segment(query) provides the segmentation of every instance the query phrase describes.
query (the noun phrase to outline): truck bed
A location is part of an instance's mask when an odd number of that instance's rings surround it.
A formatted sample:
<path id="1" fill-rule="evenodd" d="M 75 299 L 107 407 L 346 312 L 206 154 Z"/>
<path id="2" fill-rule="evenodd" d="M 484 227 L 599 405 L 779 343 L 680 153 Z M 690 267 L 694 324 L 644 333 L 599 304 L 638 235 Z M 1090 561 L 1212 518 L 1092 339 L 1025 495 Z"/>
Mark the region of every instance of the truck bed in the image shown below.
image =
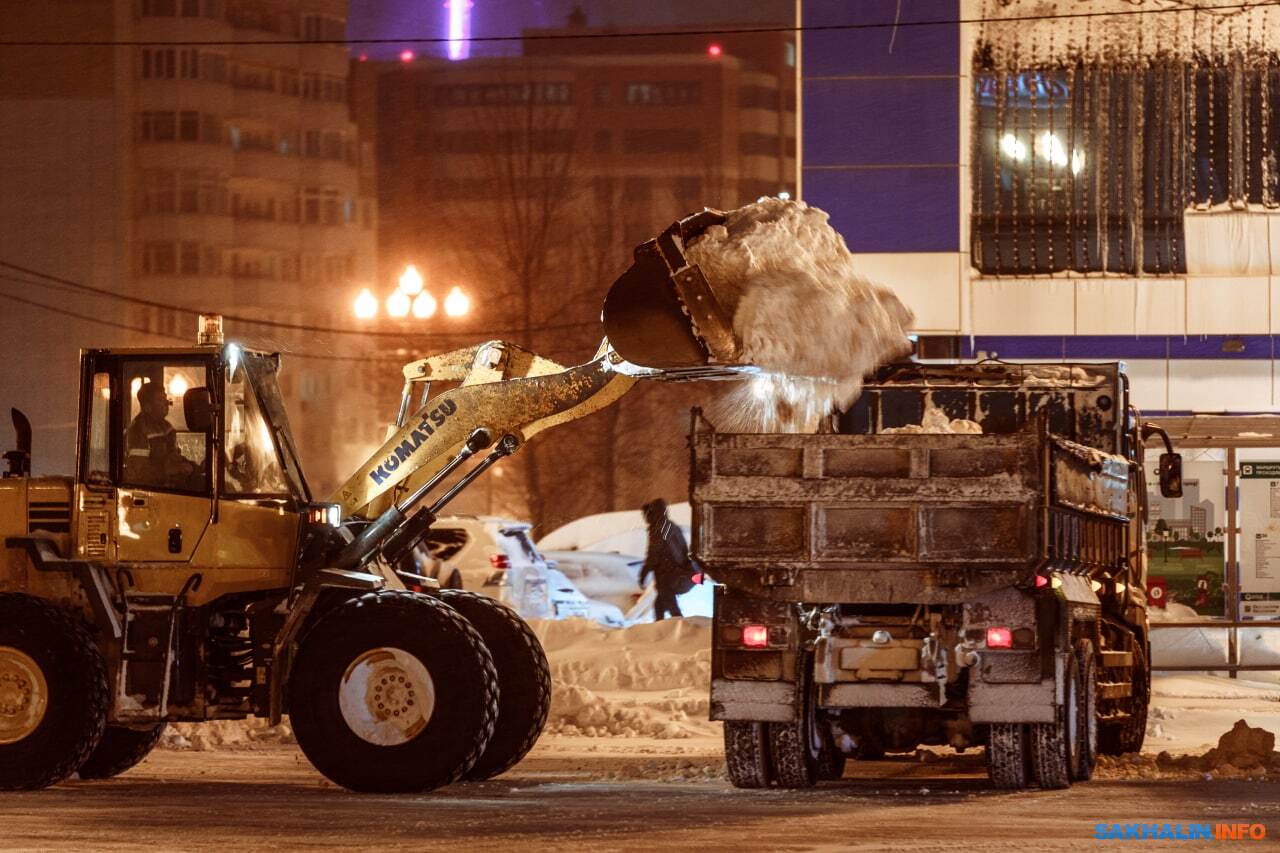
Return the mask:
<path id="1" fill-rule="evenodd" d="M 1079 571 L 1123 560 L 1128 463 L 1121 458 L 1067 442 L 1034 429 L 999 435 L 906 434 L 871 435 L 720 434 L 698 417 L 691 437 L 692 463 L 693 551 L 712 577 L 751 594 L 789 601 L 949 602 L 1026 577 L 1037 564 L 1054 561 L 1059 569 Z"/>

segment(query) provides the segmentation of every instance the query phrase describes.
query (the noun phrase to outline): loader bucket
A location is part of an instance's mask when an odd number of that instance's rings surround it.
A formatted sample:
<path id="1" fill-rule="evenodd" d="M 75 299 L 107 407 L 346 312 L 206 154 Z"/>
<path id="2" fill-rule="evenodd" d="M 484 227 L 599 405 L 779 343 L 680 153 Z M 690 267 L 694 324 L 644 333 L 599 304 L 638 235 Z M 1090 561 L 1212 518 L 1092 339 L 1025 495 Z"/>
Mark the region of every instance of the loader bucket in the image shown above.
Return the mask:
<path id="1" fill-rule="evenodd" d="M 739 346 L 732 329 L 732 319 L 716 297 L 713 286 L 698 267 L 688 262 L 683 251 L 687 241 L 711 226 L 726 221 L 723 212 L 707 209 L 676 222 L 659 236 L 636 247 L 634 264 L 613 283 L 606 297 L 602 314 L 606 334 L 615 351 L 633 365 L 667 371 L 695 371 L 706 368 L 731 368 L 739 366 Z"/>

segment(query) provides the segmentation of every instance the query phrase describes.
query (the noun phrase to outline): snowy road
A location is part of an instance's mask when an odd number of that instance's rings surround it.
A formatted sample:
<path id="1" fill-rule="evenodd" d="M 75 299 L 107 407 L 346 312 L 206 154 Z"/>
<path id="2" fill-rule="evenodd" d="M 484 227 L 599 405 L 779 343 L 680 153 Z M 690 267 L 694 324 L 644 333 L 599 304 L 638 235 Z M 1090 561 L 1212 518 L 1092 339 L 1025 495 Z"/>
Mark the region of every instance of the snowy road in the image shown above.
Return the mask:
<path id="1" fill-rule="evenodd" d="M 215 752 L 159 751 L 130 773 L 110 782 L 71 782 L 43 792 L 0 795 L 0 848 L 73 850 L 180 849 L 250 850 L 316 848 L 340 849 L 571 850 L 578 851 L 650 849 L 661 846 L 703 851 L 859 849 L 1076 850 L 1091 844 L 1094 823 L 1138 821 L 1264 822 L 1270 843 L 1280 834 L 1280 784 L 1267 782 L 1171 780 L 1142 782 L 1104 779 L 1066 791 L 1001 793 L 988 788 L 977 754 L 928 764 L 905 760 L 852 768 L 844 781 L 806 792 L 736 791 L 720 778 L 674 781 L 681 777 L 719 774 L 719 759 L 712 742 L 670 744 L 683 753 L 619 754 L 585 745 L 585 739 L 546 738 L 525 762 L 496 782 L 456 786 L 431 795 L 412 797 L 353 795 L 327 784 L 291 746 Z"/>

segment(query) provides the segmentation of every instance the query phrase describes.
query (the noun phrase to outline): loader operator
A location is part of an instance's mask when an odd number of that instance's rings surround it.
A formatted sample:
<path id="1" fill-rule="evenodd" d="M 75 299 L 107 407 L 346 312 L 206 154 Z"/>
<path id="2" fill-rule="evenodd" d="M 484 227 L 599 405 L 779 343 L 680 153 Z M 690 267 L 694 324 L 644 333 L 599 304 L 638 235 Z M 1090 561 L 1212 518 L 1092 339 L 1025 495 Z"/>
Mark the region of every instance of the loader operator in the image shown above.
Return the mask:
<path id="1" fill-rule="evenodd" d="M 203 486 L 195 481 L 198 471 L 196 465 L 182 455 L 177 446 L 177 430 L 166 418 L 171 402 L 164 387 L 159 382 L 146 382 L 138 388 L 137 397 L 141 410 L 127 428 L 125 469 L 128 481 L 134 484 L 163 488 L 190 488 Z"/>

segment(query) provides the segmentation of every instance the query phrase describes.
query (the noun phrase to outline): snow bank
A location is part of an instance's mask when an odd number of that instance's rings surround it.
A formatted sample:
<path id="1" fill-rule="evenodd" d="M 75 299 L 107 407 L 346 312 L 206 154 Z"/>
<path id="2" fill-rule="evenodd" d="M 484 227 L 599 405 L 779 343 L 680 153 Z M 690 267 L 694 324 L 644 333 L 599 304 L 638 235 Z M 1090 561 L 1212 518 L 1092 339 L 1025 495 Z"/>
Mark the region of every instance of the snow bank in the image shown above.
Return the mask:
<path id="1" fill-rule="evenodd" d="M 1280 773 L 1280 752 L 1275 752 L 1275 733 L 1262 728 L 1250 726 L 1244 719 L 1238 719 L 1231 729 L 1220 736 L 1216 746 L 1199 755 L 1191 754 L 1176 756 L 1165 750 L 1157 754 L 1130 754 L 1116 757 L 1098 756 L 1098 768 L 1106 775 L 1146 778 L 1157 778 L 1167 775 L 1195 775 L 1205 779 L 1267 779 L 1269 774 Z"/>
<path id="2" fill-rule="evenodd" d="M 971 420 L 965 419 L 951 419 L 940 409 L 932 407 L 931 402 L 924 414 L 921 424 L 914 424 L 897 427 L 886 428 L 881 430 L 882 434 L 982 434 L 981 425 Z"/>
<path id="3" fill-rule="evenodd" d="M 615 537 L 645 530 L 645 523 L 640 509 L 590 515 L 564 524 L 539 539 L 537 543 L 539 550 L 572 550 L 615 551 L 619 553 L 644 555 L 643 534 L 639 551 L 599 546 L 612 541 Z M 687 501 L 668 505 L 668 515 L 675 524 L 687 529 L 691 524 L 691 507 Z"/>
<path id="4" fill-rule="evenodd" d="M 637 625 L 624 629 L 608 629 L 585 619 L 539 620 L 530 623 L 546 650 L 553 677 L 552 705 L 546 729 L 548 734 L 676 739 L 705 734 L 715 729 L 708 721 L 711 623 L 707 618 L 694 617 Z M 296 742 L 287 720 L 278 727 L 269 727 L 263 719 L 221 720 L 198 724 L 178 724 L 168 727 L 160 747 L 175 749 L 249 749 L 265 745 Z"/>
<path id="5" fill-rule="evenodd" d="M 711 227 L 690 242 L 686 255 L 703 270 L 725 310 L 733 317 L 733 329 L 742 347 L 742 361 L 761 367 L 766 373 L 736 388 L 715 419 L 730 431 L 812 431 L 833 406 L 847 405 L 859 394 L 864 376 L 880 364 L 911 351 L 906 331 L 915 317 L 890 290 L 876 285 L 859 275 L 843 239 L 828 223 L 828 214 L 801 202 L 771 198 L 729 212 L 726 224 Z"/>
<path id="6" fill-rule="evenodd" d="M 532 624 L 547 652 L 553 679 L 552 704 L 546 731 L 551 734 L 624 737 L 687 738 L 706 732 L 710 673 L 710 620 L 696 617 L 636 625 L 623 630 L 608 630 L 581 620 L 544 621 Z"/>

